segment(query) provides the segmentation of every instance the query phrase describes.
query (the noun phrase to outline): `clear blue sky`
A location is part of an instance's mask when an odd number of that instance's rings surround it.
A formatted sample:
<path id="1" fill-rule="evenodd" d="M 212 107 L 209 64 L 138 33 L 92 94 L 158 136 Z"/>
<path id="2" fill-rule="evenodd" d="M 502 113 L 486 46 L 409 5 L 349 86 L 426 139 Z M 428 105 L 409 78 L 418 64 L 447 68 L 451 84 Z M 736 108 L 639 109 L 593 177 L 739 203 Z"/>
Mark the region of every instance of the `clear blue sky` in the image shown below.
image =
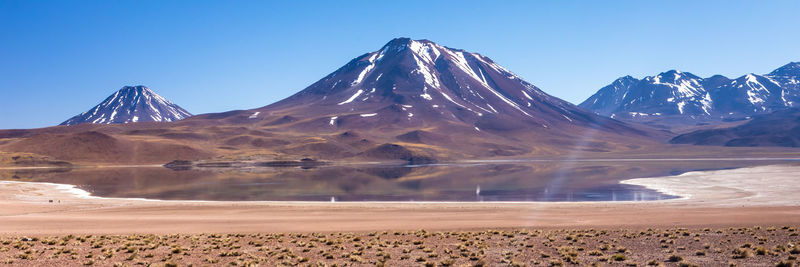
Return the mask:
<path id="1" fill-rule="evenodd" d="M 1 0 L 0 5 L 0 129 L 41 127 L 55 125 L 72 116 L 87 110 L 124 85 L 145 85 L 195 114 L 261 107 L 297 92 L 361 54 L 378 49 L 394 37 L 428 38 L 443 45 L 482 53 L 549 93 L 577 104 L 619 76 L 632 75 L 639 78 L 672 69 L 692 72 L 703 77 L 718 74 L 734 77 L 750 72 L 766 73 L 790 61 L 800 61 L 800 1 L 383 1 L 21 1 Z"/>

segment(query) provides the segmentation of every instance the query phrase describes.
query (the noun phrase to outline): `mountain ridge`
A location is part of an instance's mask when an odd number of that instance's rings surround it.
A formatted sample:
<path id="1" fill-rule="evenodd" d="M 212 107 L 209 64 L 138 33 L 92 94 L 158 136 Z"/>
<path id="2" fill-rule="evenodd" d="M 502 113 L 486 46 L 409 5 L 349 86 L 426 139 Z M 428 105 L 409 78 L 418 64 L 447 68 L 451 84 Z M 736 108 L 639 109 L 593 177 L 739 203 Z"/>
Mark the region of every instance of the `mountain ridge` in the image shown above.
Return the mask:
<path id="1" fill-rule="evenodd" d="M 599 90 L 580 104 L 579 106 L 602 115 L 629 121 L 643 122 L 653 124 L 692 124 L 746 119 L 753 115 L 768 113 L 787 108 L 797 107 L 800 100 L 800 62 L 791 62 L 765 75 L 749 73 L 732 80 L 722 75 L 716 75 L 706 78 L 702 78 L 690 73 L 673 70 L 639 79 L 628 76 L 621 77 Z M 619 81 L 626 81 L 624 85 Z"/>

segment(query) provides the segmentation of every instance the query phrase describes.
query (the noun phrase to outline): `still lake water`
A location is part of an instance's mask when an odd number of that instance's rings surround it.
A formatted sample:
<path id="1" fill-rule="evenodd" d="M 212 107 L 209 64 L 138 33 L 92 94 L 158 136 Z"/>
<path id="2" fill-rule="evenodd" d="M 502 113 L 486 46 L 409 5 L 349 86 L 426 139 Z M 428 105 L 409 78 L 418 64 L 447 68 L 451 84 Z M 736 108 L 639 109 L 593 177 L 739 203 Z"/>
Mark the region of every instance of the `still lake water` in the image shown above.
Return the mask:
<path id="1" fill-rule="evenodd" d="M 99 197 L 160 199 L 167 200 L 283 201 L 404 201 L 642 201 L 675 198 L 643 187 L 619 184 L 619 181 L 632 178 L 676 175 L 687 171 L 721 169 L 770 164 L 770 162 L 728 161 L 693 161 L 681 162 L 669 161 L 623 162 L 603 161 L 577 162 L 547 161 L 535 162 L 449 164 L 418 166 L 359 165 L 327 166 L 312 168 L 287 167 L 281 168 L 234 168 L 174 170 L 162 167 L 82 168 L 51 170 L 21 170 L 0 172 L 0 180 L 42 182 L 72 184 Z"/>

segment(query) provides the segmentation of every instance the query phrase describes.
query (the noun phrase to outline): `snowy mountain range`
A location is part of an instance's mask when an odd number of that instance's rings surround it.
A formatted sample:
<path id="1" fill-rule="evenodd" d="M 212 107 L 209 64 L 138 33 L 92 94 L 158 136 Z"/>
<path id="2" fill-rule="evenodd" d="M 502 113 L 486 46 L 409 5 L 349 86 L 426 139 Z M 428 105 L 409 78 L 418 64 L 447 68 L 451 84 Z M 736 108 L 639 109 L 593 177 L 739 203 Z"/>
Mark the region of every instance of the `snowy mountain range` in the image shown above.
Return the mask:
<path id="1" fill-rule="evenodd" d="M 168 122 L 181 120 L 192 116 L 190 113 L 144 86 L 125 86 L 88 111 L 84 112 L 69 119 L 59 125 L 73 125 L 85 123 L 104 124 L 130 123 L 133 122 Z"/>
<path id="2" fill-rule="evenodd" d="M 706 78 L 702 78 L 687 72 L 672 70 L 638 80 L 630 76 L 621 77 L 599 91 L 578 106 L 617 119 L 646 122 L 664 123 L 669 118 L 674 123 L 692 124 L 712 121 L 733 120 L 743 119 L 756 114 L 762 114 L 793 107 L 800 106 L 800 62 L 792 62 L 764 75 L 748 74 L 735 79 L 730 79 L 721 75 L 716 75 Z"/>
<path id="3" fill-rule="evenodd" d="M 356 57 L 331 73 L 287 98 L 260 108 L 196 115 L 186 119 L 188 113 L 142 86 L 124 88 L 93 109 L 65 122 L 69 124 L 84 122 L 121 124 L 60 127 L 13 131 L 0 131 L 0 137 L 7 138 L 0 146 L 5 151 L 34 153 L 68 161 L 123 163 L 164 163 L 176 160 L 198 160 L 219 159 L 248 161 L 309 158 L 317 160 L 396 161 L 415 164 L 445 160 L 503 157 L 573 157 L 609 153 L 624 153 L 644 150 L 668 139 L 670 133 L 601 116 L 549 95 L 484 55 L 440 45 L 431 41 L 395 38 L 376 50 Z M 176 122 L 168 123 L 124 123 L 144 120 Z"/>

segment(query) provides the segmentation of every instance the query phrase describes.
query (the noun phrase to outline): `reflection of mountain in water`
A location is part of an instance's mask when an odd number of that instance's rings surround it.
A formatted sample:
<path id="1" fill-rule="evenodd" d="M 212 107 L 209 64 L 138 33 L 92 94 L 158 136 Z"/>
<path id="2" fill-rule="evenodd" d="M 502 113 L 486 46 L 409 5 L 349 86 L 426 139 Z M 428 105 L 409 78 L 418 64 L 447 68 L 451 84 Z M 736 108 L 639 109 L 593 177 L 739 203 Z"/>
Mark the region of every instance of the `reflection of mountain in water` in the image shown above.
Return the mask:
<path id="1" fill-rule="evenodd" d="M 0 172 L 0 180 L 28 181 L 73 184 L 98 196 L 111 197 L 186 200 L 221 200 L 330 201 L 332 196 L 338 201 L 582 201 L 649 200 L 670 197 L 640 187 L 619 184 L 620 180 L 632 178 L 658 176 L 691 170 L 741 167 L 753 163 L 725 161 L 721 162 L 701 161 L 683 163 L 682 167 L 674 167 L 675 162 L 630 162 L 624 163 L 602 162 L 547 162 L 516 164 L 492 164 L 405 166 L 356 165 L 346 166 L 324 166 L 312 169 L 294 168 L 221 168 L 209 170 L 191 169 L 177 172 L 166 168 L 70 169 L 48 172 L 24 170 Z"/>
<path id="2" fill-rule="evenodd" d="M 362 168 L 357 170 L 377 177 L 387 179 L 397 179 L 410 174 L 413 170 L 413 167 L 403 166 L 386 166 L 380 167 Z"/>

